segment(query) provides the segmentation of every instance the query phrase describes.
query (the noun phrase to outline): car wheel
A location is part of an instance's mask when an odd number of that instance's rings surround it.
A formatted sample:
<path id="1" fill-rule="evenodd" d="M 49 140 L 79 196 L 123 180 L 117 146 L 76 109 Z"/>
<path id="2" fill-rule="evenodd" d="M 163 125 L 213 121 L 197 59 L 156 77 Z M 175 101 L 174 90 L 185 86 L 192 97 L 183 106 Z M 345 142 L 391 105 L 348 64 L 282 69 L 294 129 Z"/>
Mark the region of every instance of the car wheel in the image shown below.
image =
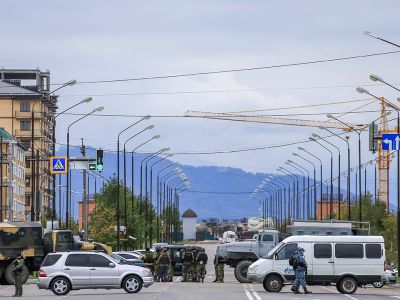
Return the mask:
<path id="1" fill-rule="evenodd" d="M 247 273 L 249 266 L 254 262 L 247 260 L 243 260 L 238 263 L 234 270 L 234 274 L 236 279 L 241 283 L 251 283 L 251 282 L 247 277 Z"/>
<path id="2" fill-rule="evenodd" d="M 357 283 L 355 279 L 351 277 L 345 277 L 340 281 L 339 286 L 340 290 L 338 289 L 341 293 L 346 294 L 353 294 L 357 289 Z"/>
<path id="3" fill-rule="evenodd" d="M 375 288 L 382 288 L 385 284 L 386 283 L 380 282 L 374 282 L 373 285 Z"/>
<path id="4" fill-rule="evenodd" d="M 8 283 L 12 285 L 16 284 L 15 283 L 15 280 L 13 272 L 12 271 L 13 267 L 11 264 L 7 266 L 5 273 L 5 278 Z M 24 283 L 28 280 L 29 272 L 28 268 L 24 265 L 22 271 L 22 282 Z"/>
<path id="5" fill-rule="evenodd" d="M 128 275 L 123 281 L 123 286 L 124 290 L 128 293 L 138 293 L 142 288 L 142 282 L 140 278 L 138 276 L 134 275 Z"/>
<path id="6" fill-rule="evenodd" d="M 264 289 L 269 292 L 279 292 L 282 290 L 283 286 L 283 282 L 281 278 L 275 275 L 270 275 L 272 276 L 269 276 L 264 280 L 263 285 Z"/>
<path id="7" fill-rule="evenodd" d="M 68 279 L 67 279 L 63 277 L 56 277 L 52 282 L 50 288 L 55 295 L 65 295 L 69 293 L 71 289 L 71 285 Z"/>

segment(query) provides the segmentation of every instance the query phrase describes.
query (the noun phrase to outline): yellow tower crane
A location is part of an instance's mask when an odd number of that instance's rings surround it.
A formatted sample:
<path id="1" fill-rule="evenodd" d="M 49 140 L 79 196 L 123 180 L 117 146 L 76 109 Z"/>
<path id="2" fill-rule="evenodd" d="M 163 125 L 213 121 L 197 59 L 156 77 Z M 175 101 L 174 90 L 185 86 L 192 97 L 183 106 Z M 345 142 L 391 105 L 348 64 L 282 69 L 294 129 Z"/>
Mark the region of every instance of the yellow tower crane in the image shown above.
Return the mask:
<path id="1" fill-rule="evenodd" d="M 281 125 L 312 127 L 324 127 L 334 129 L 339 129 L 348 132 L 354 130 L 367 130 L 365 124 L 346 124 L 331 120 L 323 121 L 283 118 L 264 116 L 258 116 L 233 113 L 218 113 L 198 111 L 187 111 L 185 114 L 186 117 L 202 118 L 209 119 L 233 121 L 242 122 L 259 123 Z M 390 151 L 383 151 L 381 145 L 382 141 L 378 140 L 378 179 L 379 183 L 377 197 L 388 206 L 388 202 L 389 182 L 388 178 L 390 159 Z M 392 130 L 388 128 L 386 110 L 387 103 L 385 103 L 385 99 L 380 99 L 381 115 L 378 132 L 379 137 L 380 136 L 385 133 L 390 133 L 397 132 L 397 128 Z"/>

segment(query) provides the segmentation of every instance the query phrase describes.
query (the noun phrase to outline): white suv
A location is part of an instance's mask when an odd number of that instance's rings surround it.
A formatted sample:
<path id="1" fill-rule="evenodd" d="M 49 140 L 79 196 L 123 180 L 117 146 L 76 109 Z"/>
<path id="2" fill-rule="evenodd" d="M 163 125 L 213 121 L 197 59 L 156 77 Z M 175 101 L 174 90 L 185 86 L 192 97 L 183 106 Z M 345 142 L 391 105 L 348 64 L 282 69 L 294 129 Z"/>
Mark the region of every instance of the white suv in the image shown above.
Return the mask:
<path id="1" fill-rule="evenodd" d="M 96 289 L 100 288 L 111 289 L 117 289 L 122 288 L 128 293 L 136 293 L 140 291 L 143 286 L 147 287 L 153 284 L 153 278 L 151 272 L 145 268 L 132 265 L 120 264 L 109 256 L 101 252 L 93 252 L 73 251 L 71 252 L 63 252 L 51 253 L 47 255 L 42 264 L 39 273 L 39 277 L 37 285 L 39 289 L 51 289 L 55 295 L 67 295 L 71 290 L 86 289 Z"/>

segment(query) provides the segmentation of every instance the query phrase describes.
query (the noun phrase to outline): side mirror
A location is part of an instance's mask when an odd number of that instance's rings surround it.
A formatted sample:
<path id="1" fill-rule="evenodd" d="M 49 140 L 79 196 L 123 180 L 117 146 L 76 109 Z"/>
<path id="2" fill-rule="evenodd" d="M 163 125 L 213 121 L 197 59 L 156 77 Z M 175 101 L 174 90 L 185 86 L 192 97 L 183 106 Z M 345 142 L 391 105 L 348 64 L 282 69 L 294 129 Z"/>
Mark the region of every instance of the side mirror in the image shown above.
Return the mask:
<path id="1" fill-rule="evenodd" d="M 114 268 L 117 266 L 115 264 L 111 262 L 110 264 L 109 262 L 109 266 L 110 268 Z"/>
<path id="2" fill-rule="evenodd" d="M 276 252 L 274 255 L 274 259 L 277 260 L 278 260 L 278 254 Z"/>

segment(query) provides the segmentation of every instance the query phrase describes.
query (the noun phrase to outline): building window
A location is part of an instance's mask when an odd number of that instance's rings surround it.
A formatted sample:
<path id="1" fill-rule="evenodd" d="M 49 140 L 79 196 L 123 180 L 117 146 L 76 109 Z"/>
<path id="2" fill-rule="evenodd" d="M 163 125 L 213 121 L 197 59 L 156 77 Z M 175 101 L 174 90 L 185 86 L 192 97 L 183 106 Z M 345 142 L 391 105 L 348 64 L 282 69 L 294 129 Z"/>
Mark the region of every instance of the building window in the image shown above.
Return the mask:
<path id="1" fill-rule="evenodd" d="M 31 129 L 31 121 L 29 120 L 21 120 L 20 123 L 20 130 L 23 131 L 30 131 Z"/>
<path id="2" fill-rule="evenodd" d="M 30 112 L 30 103 L 28 102 L 22 101 L 24 102 L 20 102 L 20 111 L 23 112 Z"/>
<path id="3" fill-rule="evenodd" d="M 25 196 L 25 204 L 26 206 L 30 206 L 30 196 Z"/>

